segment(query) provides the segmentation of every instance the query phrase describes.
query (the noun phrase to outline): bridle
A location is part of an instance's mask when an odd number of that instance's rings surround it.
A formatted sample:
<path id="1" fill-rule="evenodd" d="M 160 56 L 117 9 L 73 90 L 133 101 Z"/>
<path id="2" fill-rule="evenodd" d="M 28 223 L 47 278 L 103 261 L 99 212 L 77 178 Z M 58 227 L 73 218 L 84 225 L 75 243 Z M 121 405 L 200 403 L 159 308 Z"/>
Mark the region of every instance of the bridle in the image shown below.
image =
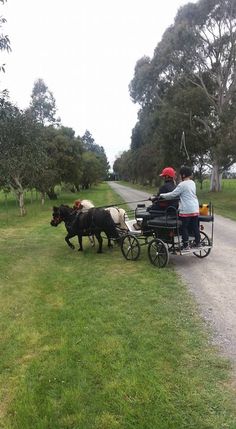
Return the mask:
<path id="1" fill-rule="evenodd" d="M 60 224 L 63 220 L 61 216 L 59 215 L 55 216 L 53 216 L 53 219 L 52 219 L 54 223 L 58 224 L 56 225 Z"/>

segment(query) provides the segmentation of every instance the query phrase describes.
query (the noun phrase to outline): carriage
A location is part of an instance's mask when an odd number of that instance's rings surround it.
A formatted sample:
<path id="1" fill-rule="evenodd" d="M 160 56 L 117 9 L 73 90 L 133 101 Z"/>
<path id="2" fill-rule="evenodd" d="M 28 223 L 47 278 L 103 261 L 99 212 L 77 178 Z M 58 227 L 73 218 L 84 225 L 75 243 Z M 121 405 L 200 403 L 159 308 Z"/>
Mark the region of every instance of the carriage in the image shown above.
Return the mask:
<path id="1" fill-rule="evenodd" d="M 186 254 L 182 248 L 181 229 L 181 220 L 178 214 L 178 210 L 173 206 L 169 206 L 165 211 L 160 212 L 153 210 L 148 211 L 145 204 L 138 204 L 133 214 L 133 219 L 125 221 L 127 228 L 126 232 L 122 231 L 121 248 L 122 253 L 125 259 L 134 261 L 139 258 L 142 246 L 146 245 L 149 259 L 152 264 L 159 268 L 163 268 L 168 264 L 170 255 L 182 255 Z M 214 218 L 213 207 L 211 203 L 204 207 L 203 214 L 200 209 L 199 222 L 199 226 L 201 238 L 200 243 L 200 247 L 196 248 L 193 235 L 189 231 L 189 243 L 190 249 L 187 254 L 192 254 L 198 258 L 204 258 L 209 255 L 213 246 L 213 238 Z M 208 223 L 207 234 L 204 230 Z M 133 213 L 128 213 L 130 217 Z"/>

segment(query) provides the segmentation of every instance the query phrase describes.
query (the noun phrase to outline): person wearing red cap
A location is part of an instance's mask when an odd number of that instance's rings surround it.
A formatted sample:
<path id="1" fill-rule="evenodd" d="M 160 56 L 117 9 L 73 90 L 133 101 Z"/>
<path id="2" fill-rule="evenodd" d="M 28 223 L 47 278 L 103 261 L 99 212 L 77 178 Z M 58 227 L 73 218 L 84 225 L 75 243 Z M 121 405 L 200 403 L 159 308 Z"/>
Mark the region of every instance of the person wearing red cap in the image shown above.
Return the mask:
<path id="1" fill-rule="evenodd" d="M 164 180 L 164 184 L 159 188 L 159 190 L 158 194 L 149 198 L 152 202 L 153 204 L 146 209 L 149 211 L 155 210 L 158 211 L 165 211 L 168 207 L 172 206 L 173 207 L 178 208 L 178 199 L 172 200 L 159 200 L 159 196 L 160 194 L 172 192 L 176 187 L 175 179 L 176 175 L 176 174 L 175 170 L 171 167 L 165 167 L 162 171 L 160 175 Z"/>

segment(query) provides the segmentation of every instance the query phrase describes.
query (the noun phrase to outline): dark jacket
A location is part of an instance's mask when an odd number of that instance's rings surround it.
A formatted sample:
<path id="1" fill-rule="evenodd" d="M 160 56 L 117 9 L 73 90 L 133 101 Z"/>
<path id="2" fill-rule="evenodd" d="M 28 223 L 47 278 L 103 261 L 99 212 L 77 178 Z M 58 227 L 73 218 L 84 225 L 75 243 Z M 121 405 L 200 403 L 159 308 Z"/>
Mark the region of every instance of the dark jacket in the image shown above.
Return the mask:
<path id="1" fill-rule="evenodd" d="M 173 180 L 168 180 L 159 188 L 159 192 L 156 196 L 156 200 L 154 196 L 152 200 L 153 202 L 152 206 L 148 207 L 148 211 L 153 210 L 161 211 L 165 211 L 167 208 L 171 206 L 176 208 L 177 210 L 179 201 L 178 199 L 172 200 L 158 200 L 158 198 L 161 193 L 165 193 L 172 192 L 176 187 L 176 186 Z"/>

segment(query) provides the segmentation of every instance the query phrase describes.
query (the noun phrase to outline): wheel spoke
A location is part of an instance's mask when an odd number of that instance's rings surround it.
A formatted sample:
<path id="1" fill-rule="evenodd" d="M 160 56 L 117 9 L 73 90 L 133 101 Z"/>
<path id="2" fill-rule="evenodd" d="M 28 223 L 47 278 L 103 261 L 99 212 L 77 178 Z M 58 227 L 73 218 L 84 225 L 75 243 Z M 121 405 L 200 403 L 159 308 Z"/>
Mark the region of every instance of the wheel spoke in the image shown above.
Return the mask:
<path id="1" fill-rule="evenodd" d="M 168 263 L 169 257 L 168 249 L 167 248 L 163 241 L 159 239 L 154 239 L 149 243 L 148 250 L 148 254 L 150 262 L 157 267 L 162 268 Z"/>
<path id="2" fill-rule="evenodd" d="M 205 232 L 201 231 L 200 232 L 201 237 L 200 239 L 200 243 L 202 247 L 202 248 L 193 253 L 196 257 L 200 258 L 204 258 L 208 256 L 211 251 L 211 248 L 208 247 L 211 246 L 211 243 L 209 238 Z M 206 249 L 204 249 L 204 246 L 206 246 Z"/>
<path id="3" fill-rule="evenodd" d="M 138 240 L 136 237 L 129 234 L 125 236 L 124 235 L 121 245 L 121 250 L 124 257 L 128 260 L 137 260 L 140 254 L 140 245 Z"/>

